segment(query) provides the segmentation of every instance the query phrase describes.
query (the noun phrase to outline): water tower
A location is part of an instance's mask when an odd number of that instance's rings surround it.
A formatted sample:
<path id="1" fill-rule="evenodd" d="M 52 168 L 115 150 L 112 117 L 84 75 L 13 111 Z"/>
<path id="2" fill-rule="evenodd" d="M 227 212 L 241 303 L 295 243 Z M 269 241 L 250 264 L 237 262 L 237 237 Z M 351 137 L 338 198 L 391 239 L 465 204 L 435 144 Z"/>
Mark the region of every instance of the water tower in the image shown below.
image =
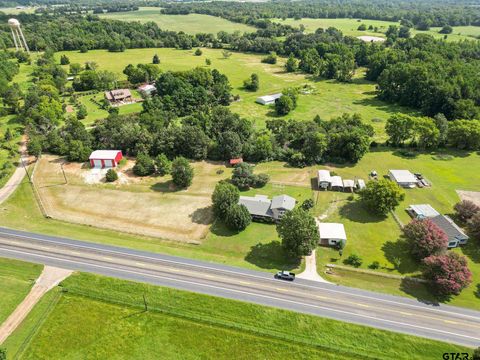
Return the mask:
<path id="1" fill-rule="evenodd" d="M 29 53 L 29 49 L 27 44 L 23 33 L 20 26 L 20 22 L 16 19 L 12 18 L 8 20 L 8 24 L 11 29 L 12 34 L 15 46 L 17 51 L 19 50 L 23 50 Z"/>

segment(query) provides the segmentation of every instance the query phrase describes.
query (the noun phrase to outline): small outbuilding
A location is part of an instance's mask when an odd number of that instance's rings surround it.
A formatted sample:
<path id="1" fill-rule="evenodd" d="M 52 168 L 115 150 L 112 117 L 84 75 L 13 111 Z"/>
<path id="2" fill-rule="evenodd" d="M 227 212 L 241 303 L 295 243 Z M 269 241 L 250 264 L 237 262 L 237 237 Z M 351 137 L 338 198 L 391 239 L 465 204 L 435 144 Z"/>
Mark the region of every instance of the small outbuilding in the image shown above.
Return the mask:
<path id="1" fill-rule="evenodd" d="M 343 180 L 343 190 L 346 191 L 353 192 L 355 187 L 355 185 L 354 180 L 350 180 L 346 179 L 347 180 Z"/>
<path id="2" fill-rule="evenodd" d="M 282 95 L 282 93 L 277 93 L 275 94 L 267 95 L 259 97 L 256 99 L 256 103 L 258 103 L 264 105 L 270 105 L 275 103 L 277 99 L 279 99 Z"/>
<path id="3" fill-rule="evenodd" d="M 365 188 L 366 186 L 366 184 L 364 180 L 362 179 L 357 179 L 357 183 L 356 186 L 358 190 L 361 190 Z"/>
<path id="4" fill-rule="evenodd" d="M 409 205 L 409 206 L 406 210 L 409 215 L 413 218 L 421 220 L 422 219 L 429 218 L 433 218 L 440 215 L 441 214 L 430 205 L 428 204 L 417 204 L 415 205 Z"/>
<path id="5" fill-rule="evenodd" d="M 335 246 L 341 242 L 346 243 L 347 239 L 345 229 L 343 224 L 339 223 L 319 223 L 318 226 L 320 237 L 320 245 L 331 246 Z"/>
<path id="6" fill-rule="evenodd" d="M 330 171 L 321 169 L 323 170 L 318 170 L 317 174 L 318 188 L 321 189 L 326 190 L 330 186 L 331 180 L 331 176 Z"/>
<path id="7" fill-rule="evenodd" d="M 156 91 L 156 87 L 154 85 L 148 84 L 142 84 L 144 85 L 140 85 L 137 89 L 139 92 L 145 96 L 150 96 Z"/>
<path id="8" fill-rule="evenodd" d="M 106 91 L 105 93 L 105 97 L 110 103 L 115 104 L 132 101 L 132 95 L 129 89 L 116 89 L 114 90 Z"/>
<path id="9" fill-rule="evenodd" d="M 332 190 L 343 191 L 343 182 L 341 177 L 339 176 L 332 176 L 330 185 Z"/>
<path id="10" fill-rule="evenodd" d="M 89 158 L 90 164 L 92 168 L 102 169 L 103 168 L 111 168 L 116 167 L 123 157 L 121 150 L 97 150 L 92 152 Z"/>
<path id="11" fill-rule="evenodd" d="M 415 187 L 417 183 L 417 179 L 414 174 L 407 170 L 389 170 L 389 174 L 388 174 L 390 179 L 395 182 L 402 187 L 407 188 L 411 188 Z"/>
<path id="12" fill-rule="evenodd" d="M 243 163 L 243 158 L 234 158 L 229 160 L 229 165 L 233 167 L 238 164 Z"/>

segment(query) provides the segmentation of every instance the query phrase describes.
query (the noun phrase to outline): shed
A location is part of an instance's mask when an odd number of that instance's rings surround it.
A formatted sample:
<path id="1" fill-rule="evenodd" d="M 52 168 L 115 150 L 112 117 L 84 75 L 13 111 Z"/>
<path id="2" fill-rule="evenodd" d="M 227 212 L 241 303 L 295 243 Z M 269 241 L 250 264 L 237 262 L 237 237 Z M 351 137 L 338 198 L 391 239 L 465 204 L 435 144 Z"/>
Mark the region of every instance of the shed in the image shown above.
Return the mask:
<path id="1" fill-rule="evenodd" d="M 409 215 L 413 218 L 419 219 L 432 218 L 433 218 L 440 215 L 441 214 L 430 205 L 428 204 L 418 204 L 416 205 L 409 205 L 409 206 L 406 210 Z"/>
<path id="2" fill-rule="evenodd" d="M 138 91 L 144 95 L 148 96 L 152 95 L 152 93 L 156 91 L 156 87 L 154 85 L 148 84 L 143 84 L 137 88 Z"/>
<path id="3" fill-rule="evenodd" d="M 346 179 L 347 180 L 343 180 L 343 185 L 344 191 L 348 191 L 346 190 L 353 192 L 355 185 L 354 180 L 350 180 Z"/>
<path id="4" fill-rule="evenodd" d="M 230 166 L 234 166 L 238 164 L 243 163 L 243 158 L 232 158 L 234 159 L 230 159 L 229 162 Z"/>
<path id="5" fill-rule="evenodd" d="M 318 226 L 320 237 L 320 245 L 327 245 L 336 246 L 341 240 L 345 243 L 347 239 L 345 229 L 343 224 L 339 223 L 319 223 Z"/>
<path id="6" fill-rule="evenodd" d="M 397 182 L 397 184 L 403 187 L 408 188 L 412 188 L 416 186 L 417 182 L 417 180 L 414 174 L 407 170 L 389 170 L 389 176 L 391 180 Z"/>
<path id="7" fill-rule="evenodd" d="M 318 170 L 317 174 L 318 188 L 321 189 L 328 189 L 328 186 L 329 188 L 331 181 L 331 177 L 330 172 L 331 171 L 322 169 L 323 170 Z"/>
<path id="8" fill-rule="evenodd" d="M 431 221 L 437 225 L 441 229 L 444 231 L 448 238 L 448 248 L 452 248 L 457 247 L 460 245 L 466 244 L 469 238 L 458 225 L 454 223 L 454 222 L 449 216 L 445 215 L 439 215 L 432 218 L 431 217 Z"/>
<path id="9" fill-rule="evenodd" d="M 362 179 L 357 179 L 357 189 L 360 190 L 364 189 L 366 186 L 365 181 Z"/>
<path id="10" fill-rule="evenodd" d="M 259 97 L 256 99 L 256 103 L 258 103 L 264 105 L 269 105 L 274 104 L 276 100 L 280 98 L 282 95 L 282 93 L 277 93 L 275 94 L 267 95 Z"/>
<path id="11" fill-rule="evenodd" d="M 97 150 L 92 152 L 89 158 L 90 164 L 92 168 L 109 168 L 116 167 L 122 158 L 123 158 L 121 150 Z"/>
<path id="12" fill-rule="evenodd" d="M 343 190 L 343 182 L 341 177 L 339 176 L 332 176 L 331 179 L 331 189 L 334 190 L 339 190 L 339 191 Z"/>

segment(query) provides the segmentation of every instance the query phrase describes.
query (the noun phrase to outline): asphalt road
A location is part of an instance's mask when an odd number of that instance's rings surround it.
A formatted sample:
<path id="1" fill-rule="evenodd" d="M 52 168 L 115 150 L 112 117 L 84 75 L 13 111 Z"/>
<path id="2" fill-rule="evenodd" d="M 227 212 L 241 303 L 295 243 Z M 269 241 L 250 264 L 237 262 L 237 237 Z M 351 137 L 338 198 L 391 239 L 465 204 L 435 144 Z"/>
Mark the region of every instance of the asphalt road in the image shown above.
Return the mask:
<path id="1" fill-rule="evenodd" d="M 293 283 L 274 279 L 272 274 L 188 259 L 74 240 L 59 238 L 0 228 L 0 256 L 130 280 L 143 282 L 286 309 L 368 326 L 440 340 L 475 347 L 480 345 L 480 312 L 450 306 L 426 304 L 410 299 L 382 294 L 330 284 L 320 283 L 297 278 Z"/>

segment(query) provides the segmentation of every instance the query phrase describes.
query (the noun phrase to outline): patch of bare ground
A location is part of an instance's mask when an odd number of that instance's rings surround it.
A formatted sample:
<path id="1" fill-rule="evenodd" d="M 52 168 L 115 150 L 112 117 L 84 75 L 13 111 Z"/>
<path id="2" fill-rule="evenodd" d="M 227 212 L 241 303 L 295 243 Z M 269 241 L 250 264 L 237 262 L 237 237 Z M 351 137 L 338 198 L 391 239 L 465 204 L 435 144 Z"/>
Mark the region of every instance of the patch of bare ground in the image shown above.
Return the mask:
<path id="1" fill-rule="evenodd" d="M 199 162 L 194 164 L 195 175 L 192 185 L 186 190 L 176 190 L 169 177 L 136 177 L 131 171 L 134 162 L 129 161 L 118 169 L 120 179 L 124 179 L 123 183 L 118 181 L 114 184 L 106 184 L 103 179 L 93 183 L 86 180 L 99 175 L 87 175 L 99 170 L 91 170 L 88 165 L 68 163 L 58 157 L 48 155 L 42 157 L 36 171 L 35 180 L 39 192 L 49 216 L 60 220 L 154 237 L 189 242 L 199 242 L 204 238 L 213 219 L 211 208 L 211 195 L 217 182 L 229 176 L 230 169 L 219 163 Z"/>
<path id="2" fill-rule="evenodd" d="M 462 200 L 467 200 L 471 201 L 477 205 L 478 206 L 480 206 L 480 192 L 474 191 L 470 191 L 456 190 L 457 193 Z"/>

